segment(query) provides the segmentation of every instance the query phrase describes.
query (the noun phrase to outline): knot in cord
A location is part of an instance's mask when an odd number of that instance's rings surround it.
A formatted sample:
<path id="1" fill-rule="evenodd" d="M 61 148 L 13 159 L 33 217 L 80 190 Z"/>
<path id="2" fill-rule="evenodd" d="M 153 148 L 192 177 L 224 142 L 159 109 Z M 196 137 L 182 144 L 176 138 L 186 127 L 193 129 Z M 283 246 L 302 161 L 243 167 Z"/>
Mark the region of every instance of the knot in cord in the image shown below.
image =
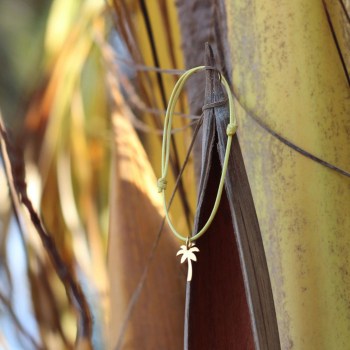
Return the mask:
<path id="1" fill-rule="evenodd" d="M 229 123 L 227 126 L 226 132 L 228 136 L 233 136 L 236 132 L 238 128 L 238 127 L 236 123 Z"/>
<path id="2" fill-rule="evenodd" d="M 158 193 L 160 193 L 163 191 L 161 190 L 166 190 L 167 186 L 167 181 L 166 179 L 161 177 L 161 178 L 158 179 L 157 184 L 158 189 Z"/>

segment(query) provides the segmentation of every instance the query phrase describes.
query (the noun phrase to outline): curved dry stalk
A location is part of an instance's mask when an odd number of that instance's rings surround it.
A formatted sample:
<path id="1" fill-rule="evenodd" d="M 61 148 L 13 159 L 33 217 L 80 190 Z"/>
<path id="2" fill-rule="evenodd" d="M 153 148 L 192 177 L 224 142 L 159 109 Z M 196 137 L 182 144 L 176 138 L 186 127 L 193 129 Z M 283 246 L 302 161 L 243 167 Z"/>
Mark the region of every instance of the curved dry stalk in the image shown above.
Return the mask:
<path id="1" fill-rule="evenodd" d="M 35 210 L 32 203 L 27 194 L 27 186 L 25 180 L 25 167 L 23 157 L 11 144 L 3 123 L 1 115 L 0 116 L 0 138 L 2 153 L 9 166 L 5 168 L 7 172 L 11 172 L 13 183 L 8 185 L 14 187 L 21 202 L 27 209 L 30 215 L 31 220 L 39 235 L 43 245 L 49 256 L 55 270 L 58 276 L 62 282 L 66 290 L 69 299 L 77 311 L 80 317 L 78 328 L 77 340 L 81 337 L 91 339 L 92 331 L 92 322 L 89 305 L 86 300 L 85 296 L 79 283 L 75 278 L 58 251 L 52 236 L 45 231 L 44 226 L 39 216 Z M 7 176 L 9 182 L 10 176 Z"/>

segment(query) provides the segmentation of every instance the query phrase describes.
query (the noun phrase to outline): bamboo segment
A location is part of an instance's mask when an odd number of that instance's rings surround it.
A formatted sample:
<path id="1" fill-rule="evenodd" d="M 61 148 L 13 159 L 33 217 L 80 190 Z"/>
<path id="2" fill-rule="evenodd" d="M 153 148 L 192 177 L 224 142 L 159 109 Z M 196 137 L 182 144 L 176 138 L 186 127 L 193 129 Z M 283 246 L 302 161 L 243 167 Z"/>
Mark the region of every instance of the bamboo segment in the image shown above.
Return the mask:
<path id="1" fill-rule="evenodd" d="M 349 272 L 350 230 L 350 183 L 349 179 L 297 153 L 267 133 L 249 117 L 236 102 L 236 108 L 239 125 L 238 133 L 260 223 L 273 289 L 282 349 L 332 350 L 348 348 L 350 341 L 350 276 Z M 281 1 L 254 0 L 250 2 L 226 0 L 228 32 L 228 38 L 231 50 L 232 75 L 234 91 L 245 108 L 276 132 L 298 146 L 336 166 L 349 171 L 350 155 L 348 148 L 350 137 L 350 94 L 346 74 L 330 28 L 322 1 L 311 0 Z M 328 1 L 327 6 L 334 19 L 338 9 L 339 3 Z M 348 58 L 349 48 L 342 45 L 343 55 Z"/>

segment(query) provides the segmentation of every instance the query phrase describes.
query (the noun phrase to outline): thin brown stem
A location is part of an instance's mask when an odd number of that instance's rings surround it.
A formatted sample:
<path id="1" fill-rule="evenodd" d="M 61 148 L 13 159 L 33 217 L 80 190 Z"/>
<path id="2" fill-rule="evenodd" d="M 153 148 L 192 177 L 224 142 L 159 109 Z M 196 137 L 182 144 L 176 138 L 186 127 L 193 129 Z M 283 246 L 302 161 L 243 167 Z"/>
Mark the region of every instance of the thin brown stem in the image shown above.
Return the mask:
<path id="1" fill-rule="evenodd" d="M 350 23 L 350 16 L 348 10 L 347 10 L 343 1 L 344 0 L 339 0 L 340 3 L 343 11 L 349 23 Z"/>
<path id="2" fill-rule="evenodd" d="M 327 19 L 332 35 L 334 42 L 336 46 L 339 57 L 341 61 L 342 66 L 347 80 L 349 87 L 350 85 L 350 78 L 348 70 L 341 50 L 340 47 L 335 31 L 330 15 L 328 9 L 327 5 L 325 1 L 326 0 L 320 0 L 322 1 L 325 12 Z"/>
<path id="3" fill-rule="evenodd" d="M 80 315 L 80 324 L 78 328 L 79 332 L 76 337 L 81 336 L 90 339 L 92 332 L 92 321 L 89 307 L 84 294 L 80 285 L 74 278 L 72 273 L 58 251 L 53 237 L 45 231 L 44 226 L 39 216 L 35 210 L 27 193 L 27 186 L 25 180 L 25 167 L 22 153 L 14 148 L 11 143 L 0 116 L 0 131 L 2 151 L 4 157 L 8 158 L 10 164 L 14 188 L 15 188 L 22 204 L 27 208 L 32 222 L 38 233 L 44 247 L 54 267 L 57 274 L 65 287 L 68 297 Z"/>

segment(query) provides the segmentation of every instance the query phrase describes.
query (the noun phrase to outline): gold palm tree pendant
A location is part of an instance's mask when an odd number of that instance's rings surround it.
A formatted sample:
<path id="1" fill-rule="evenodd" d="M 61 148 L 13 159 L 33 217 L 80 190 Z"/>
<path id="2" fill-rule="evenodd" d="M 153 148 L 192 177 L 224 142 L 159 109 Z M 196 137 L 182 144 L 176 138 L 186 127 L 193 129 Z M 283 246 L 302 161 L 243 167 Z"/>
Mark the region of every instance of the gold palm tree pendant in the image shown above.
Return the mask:
<path id="1" fill-rule="evenodd" d="M 186 245 L 182 245 L 180 250 L 176 253 L 177 257 L 178 255 L 182 254 L 181 261 L 182 264 L 187 258 L 188 264 L 188 268 L 187 281 L 191 281 L 192 277 L 192 261 L 197 261 L 197 259 L 194 253 L 195 252 L 199 252 L 199 250 L 195 245 L 195 244 L 189 241 L 189 238 L 187 238 L 186 243 Z"/>

